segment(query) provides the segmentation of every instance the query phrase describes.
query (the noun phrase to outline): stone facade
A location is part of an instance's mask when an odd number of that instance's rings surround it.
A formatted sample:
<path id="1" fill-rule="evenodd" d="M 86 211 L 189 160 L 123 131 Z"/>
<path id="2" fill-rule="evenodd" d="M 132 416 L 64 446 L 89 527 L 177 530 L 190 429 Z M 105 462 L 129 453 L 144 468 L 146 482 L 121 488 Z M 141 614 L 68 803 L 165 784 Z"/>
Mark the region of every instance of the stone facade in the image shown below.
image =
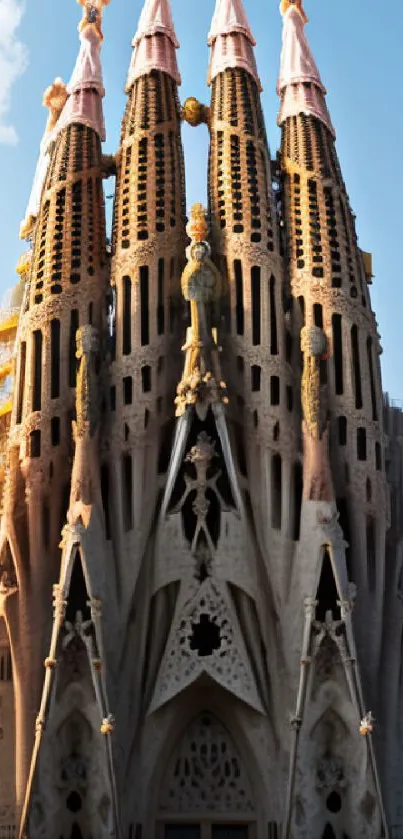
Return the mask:
<path id="1" fill-rule="evenodd" d="M 109 0 L 81 0 L 80 51 L 69 86 L 57 78 L 44 95 L 50 111 L 22 233 L 32 246 L 20 272 L 25 287 L 18 324 L 14 398 L 5 422 L 3 468 L 4 489 L 0 539 L 0 839 L 399 839 L 403 838 L 402 759 L 402 523 L 403 413 L 382 396 L 379 335 L 370 300 L 368 256 L 359 249 L 351 207 L 340 169 L 324 87 L 304 33 L 307 20 L 300 0 L 281 0 L 284 31 L 279 81 L 281 144 L 275 161 L 268 149 L 252 35 L 241 0 L 217 0 L 209 37 L 211 103 L 204 106 L 191 97 L 180 107 L 176 36 L 168 0 L 145 0 L 134 41 L 119 149 L 114 157 L 103 156 L 102 14 Z M 181 121 L 209 125 L 208 211 L 196 204 L 186 217 Z M 112 243 L 106 241 L 102 181 L 116 175 Z"/>

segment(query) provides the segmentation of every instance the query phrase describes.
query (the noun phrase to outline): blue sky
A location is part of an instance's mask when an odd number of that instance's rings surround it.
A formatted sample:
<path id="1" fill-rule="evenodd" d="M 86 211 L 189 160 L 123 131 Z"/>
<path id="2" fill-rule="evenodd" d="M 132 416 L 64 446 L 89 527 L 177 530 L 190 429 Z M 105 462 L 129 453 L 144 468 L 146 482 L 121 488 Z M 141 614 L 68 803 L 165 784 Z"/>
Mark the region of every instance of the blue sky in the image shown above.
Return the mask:
<path id="1" fill-rule="evenodd" d="M 402 261 L 403 231 L 403 51 L 402 47 L 403 13 L 402 0 L 306 0 L 305 7 L 310 20 L 307 33 L 328 92 L 328 103 L 337 133 L 337 148 L 357 222 L 361 248 L 373 251 L 375 280 L 371 295 L 385 351 L 382 359 L 384 388 L 393 398 L 403 400 L 402 353 L 403 278 Z M 2 207 L 0 294 L 15 282 L 15 265 L 23 246 L 18 239 L 19 224 L 25 211 L 47 114 L 41 105 L 43 91 L 57 75 L 68 81 L 77 54 L 77 27 L 81 10 L 73 0 L 0 0 L 0 194 Z M 141 0 L 112 0 L 105 11 L 103 61 L 106 92 L 105 109 L 108 136 L 104 151 L 116 151 L 125 100 L 123 89 L 131 51 L 130 44 L 141 8 Z M 181 100 L 192 94 L 207 103 L 206 73 L 208 60 L 206 40 L 215 0 L 172 0 L 172 12 L 180 44 L 179 63 L 182 76 Z M 263 102 L 271 151 L 275 155 L 279 140 L 276 119 L 278 104 L 275 90 L 281 43 L 281 21 L 276 0 L 243 0 L 257 42 L 257 61 L 264 89 Z M 207 130 L 203 127 L 196 130 L 184 126 L 188 204 L 206 199 Z"/>

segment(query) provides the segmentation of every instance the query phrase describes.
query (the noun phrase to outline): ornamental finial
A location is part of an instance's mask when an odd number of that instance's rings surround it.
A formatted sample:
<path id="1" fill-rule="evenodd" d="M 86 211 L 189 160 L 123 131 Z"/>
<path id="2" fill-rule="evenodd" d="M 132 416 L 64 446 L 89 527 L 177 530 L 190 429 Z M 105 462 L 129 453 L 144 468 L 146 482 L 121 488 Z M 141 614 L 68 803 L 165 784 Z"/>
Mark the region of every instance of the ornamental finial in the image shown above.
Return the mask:
<path id="1" fill-rule="evenodd" d="M 308 18 L 304 10 L 302 0 L 281 0 L 280 5 L 280 11 L 283 17 L 288 10 L 292 5 L 298 10 L 305 24 L 308 22 Z"/>
<path id="2" fill-rule="evenodd" d="M 93 26 L 100 39 L 103 40 L 102 27 L 102 20 L 103 8 L 109 4 L 110 0 L 76 0 L 83 8 L 83 17 L 79 25 L 79 31 L 81 32 L 88 26 Z"/>

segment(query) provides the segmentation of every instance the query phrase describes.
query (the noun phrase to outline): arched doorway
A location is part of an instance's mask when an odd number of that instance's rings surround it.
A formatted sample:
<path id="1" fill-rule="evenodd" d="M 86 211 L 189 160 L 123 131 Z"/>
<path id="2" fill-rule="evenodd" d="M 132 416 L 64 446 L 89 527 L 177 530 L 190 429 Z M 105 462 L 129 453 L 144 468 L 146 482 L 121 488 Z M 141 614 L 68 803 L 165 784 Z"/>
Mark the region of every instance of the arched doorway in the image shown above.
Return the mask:
<path id="1" fill-rule="evenodd" d="M 238 748 L 227 730 L 211 712 L 202 712 L 189 726 L 170 758 L 161 788 L 156 834 L 156 839 L 257 839 L 255 807 L 250 780 Z"/>

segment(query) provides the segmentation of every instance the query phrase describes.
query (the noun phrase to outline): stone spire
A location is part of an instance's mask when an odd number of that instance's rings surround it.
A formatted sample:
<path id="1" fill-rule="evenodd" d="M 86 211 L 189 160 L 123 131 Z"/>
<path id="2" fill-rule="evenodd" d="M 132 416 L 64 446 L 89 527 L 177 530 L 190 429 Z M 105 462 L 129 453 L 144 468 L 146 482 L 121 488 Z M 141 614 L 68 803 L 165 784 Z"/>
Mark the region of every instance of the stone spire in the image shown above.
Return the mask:
<path id="1" fill-rule="evenodd" d="M 253 48 L 256 43 L 251 32 L 244 8 L 241 0 L 217 0 L 208 39 L 208 43 L 211 48 L 211 53 L 208 77 L 209 86 L 219 73 L 229 68 L 241 68 L 247 71 L 254 78 L 260 90 L 261 85 L 259 80 Z"/>
<path id="2" fill-rule="evenodd" d="M 102 99 L 105 93 L 103 83 L 100 53 L 103 36 L 101 27 L 103 7 L 109 4 L 110 0 L 77 0 L 83 7 L 83 17 L 79 27 L 81 46 L 71 78 L 67 88 L 68 97 L 67 101 L 57 125 L 57 133 L 71 123 L 79 123 L 91 128 L 100 136 L 101 140 L 105 140 L 105 129 L 102 106 Z"/>
<path id="3" fill-rule="evenodd" d="M 335 137 L 335 133 L 324 97 L 326 92 L 306 37 L 304 29 L 307 19 L 300 0 L 292 3 L 288 0 L 281 0 L 280 9 L 283 16 L 283 41 L 280 71 L 277 88 L 278 95 L 282 98 L 277 124 L 282 125 L 288 117 L 300 114 L 312 115 L 322 121 Z"/>
<path id="4" fill-rule="evenodd" d="M 128 93 L 136 79 L 155 70 L 167 73 L 179 85 L 181 80 L 176 58 L 176 50 L 179 46 L 174 29 L 169 0 L 145 0 L 139 21 L 137 31 L 132 43 L 134 49 L 128 75 L 126 90 Z"/>

